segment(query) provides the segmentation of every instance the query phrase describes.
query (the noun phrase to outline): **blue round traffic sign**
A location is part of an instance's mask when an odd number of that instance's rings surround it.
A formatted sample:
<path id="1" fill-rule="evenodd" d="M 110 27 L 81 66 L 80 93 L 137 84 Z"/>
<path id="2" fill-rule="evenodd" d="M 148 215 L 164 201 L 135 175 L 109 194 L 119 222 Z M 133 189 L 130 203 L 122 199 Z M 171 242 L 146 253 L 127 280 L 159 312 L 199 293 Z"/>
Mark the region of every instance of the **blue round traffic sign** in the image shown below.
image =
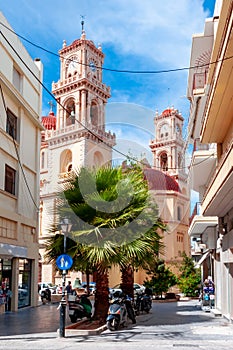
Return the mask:
<path id="1" fill-rule="evenodd" d="M 68 255 L 67 254 L 63 254 L 59 256 L 56 260 L 56 264 L 58 268 L 62 270 L 66 270 L 70 269 L 73 263 L 73 259 Z"/>

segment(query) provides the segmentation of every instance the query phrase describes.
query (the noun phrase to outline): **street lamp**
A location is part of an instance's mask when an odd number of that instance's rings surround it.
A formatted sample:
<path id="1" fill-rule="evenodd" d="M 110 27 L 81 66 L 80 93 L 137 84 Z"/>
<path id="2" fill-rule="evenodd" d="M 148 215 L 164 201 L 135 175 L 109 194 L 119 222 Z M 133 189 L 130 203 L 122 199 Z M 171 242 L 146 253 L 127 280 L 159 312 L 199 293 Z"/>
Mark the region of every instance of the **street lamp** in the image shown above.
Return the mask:
<path id="1" fill-rule="evenodd" d="M 65 337 L 65 328 L 66 308 L 65 290 L 66 278 L 66 269 L 63 269 L 62 272 L 62 296 L 60 304 L 60 324 L 59 333 L 60 337 Z M 70 224 L 68 219 L 66 218 L 62 220 L 62 221 L 60 224 L 62 232 L 64 236 L 64 254 L 66 254 L 66 243 L 67 235 L 70 231 L 72 227 L 72 224 Z"/>

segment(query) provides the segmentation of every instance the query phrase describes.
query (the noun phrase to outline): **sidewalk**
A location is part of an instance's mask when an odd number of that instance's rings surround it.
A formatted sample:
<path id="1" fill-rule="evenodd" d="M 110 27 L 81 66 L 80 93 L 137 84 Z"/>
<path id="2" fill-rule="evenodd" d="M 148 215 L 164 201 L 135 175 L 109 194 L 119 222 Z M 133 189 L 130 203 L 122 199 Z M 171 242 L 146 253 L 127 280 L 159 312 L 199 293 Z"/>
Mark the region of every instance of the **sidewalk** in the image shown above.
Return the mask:
<path id="1" fill-rule="evenodd" d="M 59 321 L 60 313 L 58 309 L 59 304 L 58 303 L 54 304 L 42 304 L 36 307 L 32 307 L 20 309 L 18 312 L 7 312 L 3 314 L 0 314 L 0 336 L 23 335 L 27 334 L 40 333 L 49 333 L 51 332 L 56 333 L 54 336 L 57 336 L 57 329 L 59 328 Z M 70 321 L 68 317 L 68 311 L 66 314 L 66 325 L 70 324 Z"/>
<path id="2" fill-rule="evenodd" d="M 199 344 L 202 349 L 212 349 L 215 347 L 221 349 L 228 345 L 228 349 L 233 349 L 233 325 L 220 317 L 215 317 L 209 312 L 203 312 L 200 307 L 197 301 L 180 301 L 182 302 L 164 303 L 153 303 L 152 313 L 147 314 L 143 314 L 137 317 L 137 325 L 132 325 L 130 321 L 127 327 L 116 332 L 111 332 L 107 330 L 100 334 L 94 336 L 85 334 L 83 335 L 69 336 L 67 331 L 67 338 L 60 338 L 58 333 L 60 314 L 59 310 L 57 309 L 59 304 L 47 304 L 32 308 L 28 308 L 22 309 L 15 313 L 10 313 L 0 314 L 0 349 L 16 349 L 18 350 L 25 349 L 35 350 L 66 349 L 69 344 L 69 349 L 76 349 L 80 342 L 83 349 L 92 350 L 94 344 L 95 350 L 121 349 L 123 344 L 126 350 L 131 350 L 132 344 L 134 350 L 143 348 L 146 343 L 148 345 L 147 349 L 153 349 L 160 344 L 174 346 L 185 343 L 193 346 Z M 66 326 L 71 324 L 67 311 L 66 316 Z M 113 346 L 118 343 L 118 348 Z M 203 345 L 208 343 L 210 347 Z"/>

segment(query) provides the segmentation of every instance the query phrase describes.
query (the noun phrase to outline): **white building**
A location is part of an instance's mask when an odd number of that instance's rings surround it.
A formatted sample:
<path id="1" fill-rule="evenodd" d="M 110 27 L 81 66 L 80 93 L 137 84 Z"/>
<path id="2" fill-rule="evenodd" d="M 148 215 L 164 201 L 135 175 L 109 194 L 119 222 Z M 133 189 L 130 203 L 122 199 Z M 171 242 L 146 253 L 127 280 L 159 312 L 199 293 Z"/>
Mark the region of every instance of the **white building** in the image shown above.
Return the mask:
<path id="1" fill-rule="evenodd" d="M 200 182 L 200 178 L 206 177 L 201 187 L 201 205 L 202 223 L 199 221 L 199 230 L 197 225 L 191 224 L 190 229 L 190 234 L 199 233 L 206 250 L 199 263 L 204 267 L 206 265 L 207 272 L 211 272 L 215 285 L 215 308 L 229 320 L 233 320 L 233 237 L 233 146 L 233 82 L 232 69 L 233 41 L 232 37 L 233 15 L 233 0 L 217 0 L 213 18 L 207 21 L 205 27 L 209 24 L 210 29 L 206 36 L 206 40 L 209 44 L 209 54 L 206 62 L 206 74 L 201 86 L 200 107 L 197 105 L 196 119 L 190 115 L 190 127 L 194 128 L 194 121 L 199 119 L 199 128 L 198 132 L 201 143 L 201 147 L 206 146 L 205 152 L 209 151 L 209 156 L 199 166 L 199 172 L 195 174 L 194 165 L 192 168 L 194 183 Z M 192 49 L 191 58 L 198 53 L 204 57 L 204 48 L 200 43 Z M 190 76 L 189 85 L 189 91 L 192 91 L 192 80 Z"/>
<path id="2" fill-rule="evenodd" d="M 33 61 L 17 36 L 13 32 L 8 22 L 0 11 L 1 32 L 0 37 L 0 116 L 0 211 L 0 286 L 4 291 L 9 288 L 12 292 L 12 297 L 7 306 L 0 305 L 1 312 L 6 309 L 16 311 L 23 306 L 36 306 L 38 301 L 37 291 L 38 271 L 38 219 L 39 197 L 39 164 L 41 133 L 43 128 L 40 122 L 41 110 L 41 95 L 42 65 L 39 59 Z M 0 304 L 4 301 L 4 297 L 0 296 Z"/>

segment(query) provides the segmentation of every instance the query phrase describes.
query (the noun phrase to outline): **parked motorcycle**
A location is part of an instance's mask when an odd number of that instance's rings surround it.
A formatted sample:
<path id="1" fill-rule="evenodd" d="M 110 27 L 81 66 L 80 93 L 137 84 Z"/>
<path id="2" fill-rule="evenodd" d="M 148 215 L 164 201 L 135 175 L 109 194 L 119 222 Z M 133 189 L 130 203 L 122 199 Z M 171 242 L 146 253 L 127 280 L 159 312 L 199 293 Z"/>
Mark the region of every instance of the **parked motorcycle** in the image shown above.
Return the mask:
<path id="1" fill-rule="evenodd" d="M 152 307 L 152 293 L 151 289 L 147 288 L 146 288 L 145 292 L 140 294 L 137 294 L 135 300 L 134 307 L 136 315 L 137 315 L 141 314 L 139 313 L 144 311 L 148 314 Z"/>
<path id="2" fill-rule="evenodd" d="M 51 290 L 48 288 L 47 288 L 41 291 L 41 300 L 44 305 L 47 299 L 48 302 L 51 302 Z"/>
<path id="3" fill-rule="evenodd" d="M 83 295 L 79 296 L 75 295 L 68 295 L 69 315 L 71 322 L 73 323 L 77 322 L 78 319 L 83 319 L 84 317 L 88 317 L 86 318 L 91 319 L 92 315 L 92 306 L 91 301 L 88 299 L 87 295 Z"/>
<path id="4" fill-rule="evenodd" d="M 120 326 L 124 326 L 127 321 L 127 317 L 131 319 L 132 323 L 136 323 L 136 320 L 134 311 L 132 305 L 132 298 L 128 297 L 129 296 L 122 294 L 124 293 L 114 293 L 112 300 L 111 299 L 110 304 L 106 321 L 106 325 L 109 330 L 113 331 L 118 330 Z"/>

